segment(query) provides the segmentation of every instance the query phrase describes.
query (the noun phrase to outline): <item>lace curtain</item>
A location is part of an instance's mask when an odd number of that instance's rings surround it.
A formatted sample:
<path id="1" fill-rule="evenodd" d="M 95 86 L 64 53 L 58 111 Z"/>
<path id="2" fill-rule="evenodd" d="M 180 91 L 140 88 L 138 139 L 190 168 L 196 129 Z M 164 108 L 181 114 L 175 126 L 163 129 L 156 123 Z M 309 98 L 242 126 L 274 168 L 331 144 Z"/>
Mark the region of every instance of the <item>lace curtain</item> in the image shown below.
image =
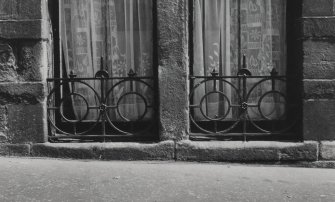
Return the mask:
<path id="1" fill-rule="evenodd" d="M 110 76 L 115 77 L 126 76 L 130 69 L 134 70 L 138 76 L 152 76 L 153 72 L 152 63 L 153 48 L 152 31 L 152 0 L 61 0 L 61 33 L 63 64 L 63 76 L 68 75 L 71 71 L 79 77 L 94 77 L 96 72 L 100 70 L 101 62 L 102 57 L 105 65 Z M 144 104 L 135 97 L 129 96 L 122 101 L 120 109 L 124 115 L 135 119 L 143 113 Z M 80 96 L 74 96 L 70 107 L 77 119 L 83 116 L 86 110 L 86 104 Z M 76 84 L 76 91 L 84 96 L 91 107 L 97 105 L 97 99 L 91 89 L 84 85 L 80 84 Z M 109 95 L 109 103 L 113 104 L 129 86 L 129 84 L 121 84 Z M 99 82 L 90 81 L 89 83 L 96 91 L 100 91 Z M 97 119 L 98 112 L 93 110 L 86 119 Z M 145 95 L 146 91 L 145 87 L 138 85 L 135 89 Z M 110 117 L 115 120 L 119 118 L 117 114 L 111 112 Z M 110 81 L 107 86 L 111 87 L 114 84 Z"/>
<path id="2" fill-rule="evenodd" d="M 273 67 L 282 75 L 285 75 L 286 69 L 286 32 L 285 28 L 286 24 L 286 0 L 240 0 L 240 10 L 238 13 L 238 0 L 194 0 L 194 54 L 193 75 L 210 76 L 210 72 L 214 69 L 222 76 L 237 76 L 239 51 L 247 57 L 247 66 L 254 76 L 260 76 L 269 75 Z M 224 99 L 217 94 L 208 96 L 201 109 L 210 117 L 226 115 L 227 105 Z M 276 101 L 272 98 L 268 98 L 263 105 L 265 113 L 272 113 L 272 117 L 276 117 L 283 110 L 284 104 L 280 101 Z M 271 83 L 266 83 L 258 87 L 251 96 L 250 101 L 256 103 L 262 94 L 271 89 Z M 199 103 L 201 97 L 213 89 L 212 84 L 208 83 L 195 92 L 194 97 L 195 103 Z M 236 98 L 233 93 L 231 87 L 225 84 L 218 84 L 218 88 L 227 95 L 231 102 L 236 102 Z M 260 117 L 259 113 L 255 110 L 250 108 L 248 113 L 250 117 L 255 118 Z M 205 120 L 198 108 L 194 113 L 196 120 Z M 228 118 L 235 119 L 237 114 L 232 111 Z M 283 91 L 285 90 L 285 84 L 280 84 L 279 88 Z M 241 41 L 241 47 L 238 46 L 239 37 Z M 241 29 L 241 36 L 238 31 L 239 25 Z M 279 112 L 273 111 L 274 105 Z M 248 88 L 254 82 L 250 81 Z"/>

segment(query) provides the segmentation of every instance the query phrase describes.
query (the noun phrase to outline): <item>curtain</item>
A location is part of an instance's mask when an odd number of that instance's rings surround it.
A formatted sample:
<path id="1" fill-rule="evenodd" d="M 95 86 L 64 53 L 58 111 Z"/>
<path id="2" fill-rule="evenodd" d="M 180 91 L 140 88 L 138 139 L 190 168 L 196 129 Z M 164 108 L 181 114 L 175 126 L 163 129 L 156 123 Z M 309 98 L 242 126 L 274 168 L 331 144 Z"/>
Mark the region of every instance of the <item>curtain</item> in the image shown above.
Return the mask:
<path id="1" fill-rule="evenodd" d="M 66 76 L 72 71 L 79 77 L 94 77 L 96 72 L 100 70 L 102 57 L 104 62 L 103 67 L 106 68 L 111 77 L 119 77 L 126 76 L 131 69 L 136 72 L 138 76 L 152 76 L 153 72 L 152 63 L 153 48 L 152 31 L 152 0 L 61 0 L 61 19 L 63 67 L 63 75 Z M 119 109 L 122 115 L 131 119 L 135 119 L 142 115 L 144 111 L 144 101 L 138 96 L 134 95 L 130 95 L 123 98 L 119 104 Z M 84 96 L 87 100 L 90 106 L 98 106 L 97 98 L 91 89 L 82 84 L 75 84 L 76 91 Z M 108 101 L 108 105 L 115 105 L 117 101 L 130 87 L 130 83 L 124 83 L 116 87 L 109 96 Z M 81 96 L 74 96 L 72 102 L 72 107 L 77 119 L 84 116 L 86 109 L 86 104 Z M 136 91 L 149 97 L 147 89 L 144 85 L 136 84 Z M 100 92 L 100 83 L 95 81 L 87 82 L 98 92 Z M 87 119 L 97 119 L 98 112 L 91 109 Z M 116 120 L 120 119 L 119 115 L 115 112 L 111 111 L 109 115 L 112 119 Z M 108 88 L 117 82 L 109 81 Z"/>
<path id="2" fill-rule="evenodd" d="M 247 68 L 251 71 L 253 76 L 269 76 L 272 69 L 274 68 L 278 71 L 280 75 L 285 75 L 286 71 L 286 20 L 285 18 L 286 0 L 240 0 L 240 8 L 238 5 L 238 0 L 195 0 L 194 23 L 194 54 L 193 75 L 210 76 L 210 72 L 214 69 L 222 76 L 237 76 L 239 55 L 246 55 Z M 211 118 L 220 117 L 228 112 L 228 100 L 236 104 L 237 100 L 236 94 L 228 84 L 218 84 L 218 90 L 224 92 L 227 97 L 217 94 L 211 94 L 207 96 L 201 107 L 205 115 Z M 282 113 L 284 106 L 282 98 L 268 95 L 264 100 L 261 107 L 263 112 L 267 115 L 276 118 Z M 254 90 L 248 102 L 257 104 L 262 94 L 271 90 L 271 82 L 265 82 Z M 202 96 L 213 90 L 213 84 L 207 83 L 195 92 L 193 99 L 195 103 L 199 103 Z M 257 108 L 249 108 L 248 114 L 252 118 L 259 118 L 260 115 Z M 196 120 L 204 120 L 204 116 L 201 114 L 199 109 L 195 109 L 194 116 Z M 238 114 L 233 109 L 227 117 L 233 119 L 237 118 Z M 285 84 L 278 84 L 277 88 L 281 91 L 285 92 Z M 249 80 L 248 86 L 249 90 L 256 80 Z M 239 39 L 242 45 L 239 47 Z M 241 34 L 238 31 L 240 26 Z"/>

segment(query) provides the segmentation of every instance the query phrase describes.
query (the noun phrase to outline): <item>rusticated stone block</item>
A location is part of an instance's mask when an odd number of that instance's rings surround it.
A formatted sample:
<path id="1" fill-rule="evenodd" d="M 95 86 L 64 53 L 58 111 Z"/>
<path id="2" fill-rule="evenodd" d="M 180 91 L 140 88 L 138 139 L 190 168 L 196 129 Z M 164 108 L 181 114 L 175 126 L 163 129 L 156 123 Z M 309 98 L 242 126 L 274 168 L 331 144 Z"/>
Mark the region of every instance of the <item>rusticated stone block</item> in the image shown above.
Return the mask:
<path id="1" fill-rule="evenodd" d="M 307 99 L 335 99 L 335 80 L 304 80 L 304 98 Z"/>
<path id="2" fill-rule="evenodd" d="M 176 159 L 179 160 L 204 161 L 225 161 L 236 162 L 259 161 L 313 161 L 317 160 L 318 146 L 317 142 L 295 143 L 269 142 L 218 142 L 214 141 L 208 142 L 202 142 L 182 141 L 177 143 L 176 152 Z"/>
<path id="3" fill-rule="evenodd" d="M 13 104 L 32 104 L 32 105 L 40 103 L 44 101 L 46 94 L 45 88 L 45 84 L 43 83 L 0 83 L 0 105 Z"/>
<path id="4" fill-rule="evenodd" d="M 6 82 L 29 81 L 45 81 L 47 76 L 48 62 L 48 42 L 44 41 L 28 40 L 23 41 L 19 40 L 0 40 L 0 82 Z"/>
<path id="5" fill-rule="evenodd" d="M 320 145 L 321 149 L 320 147 L 320 155 L 322 160 L 335 160 L 335 141 L 331 142 L 326 141 L 322 141 Z"/>
<path id="6" fill-rule="evenodd" d="M 41 19 L 46 17 L 47 7 L 46 2 L 48 1 L 42 0 L 0 0 L 0 20 L 17 19 L 15 20 L 22 19 Z"/>
<path id="7" fill-rule="evenodd" d="M 33 105 L 12 105 L 14 104 L 7 105 L 8 111 L 8 142 L 13 143 L 28 143 L 32 142 L 35 143 L 41 143 L 46 141 L 47 132 L 46 108 L 44 103 L 40 103 Z"/>
<path id="8" fill-rule="evenodd" d="M 322 61 L 323 62 L 315 63 L 304 63 L 304 78 L 307 79 L 334 79 L 335 77 L 335 60 L 334 62 Z"/>
<path id="9" fill-rule="evenodd" d="M 166 142 L 154 143 L 60 143 L 54 144 L 50 143 L 40 144 L 34 144 L 32 147 L 32 155 L 35 156 L 45 157 L 68 158 L 93 159 L 114 160 L 172 160 L 174 156 L 174 141 L 164 141 Z"/>
<path id="10" fill-rule="evenodd" d="M 328 140 L 332 141 L 335 140 L 335 100 L 310 100 L 304 102 L 304 106 L 303 108 L 304 112 L 303 121 L 303 128 L 304 140 Z"/>
<path id="11" fill-rule="evenodd" d="M 48 62 L 47 49 L 47 42 L 40 41 L 38 42 L 23 42 L 19 44 L 18 51 L 18 67 L 17 71 L 20 77 L 21 82 L 22 81 L 45 81 L 45 80 L 47 76 Z"/>
<path id="12" fill-rule="evenodd" d="M 12 47 L 9 44 L 0 42 L 0 82 L 8 82 L 17 81 L 18 79 L 17 69 L 18 69 L 16 62 L 16 58 L 13 51 Z"/>
<path id="13" fill-rule="evenodd" d="M 303 0 L 303 16 L 330 16 L 334 15 L 334 0 Z"/>
<path id="14" fill-rule="evenodd" d="M 157 1 L 158 34 L 159 52 L 158 50 L 159 76 L 159 85 L 160 120 L 161 138 L 162 140 L 183 139 L 187 136 L 189 127 L 188 104 L 188 83 L 187 76 L 189 67 L 188 62 L 188 8 L 186 0 L 172 0 L 168 1 L 162 0 Z"/>
<path id="15" fill-rule="evenodd" d="M 331 40 L 325 41 L 317 41 L 307 40 L 303 42 L 303 52 L 304 56 L 303 67 L 304 71 L 303 72 L 305 79 L 331 79 L 335 78 L 335 54 L 334 56 L 335 48 L 335 42 Z"/>
<path id="16" fill-rule="evenodd" d="M 50 29 L 48 27 L 49 25 L 47 20 L 23 20 L 19 21 L 13 20 L 9 20 L 5 21 L 0 21 L 0 38 L 15 39 L 48 39 L 49 37 L 49 33 Z"/>
<path id="17" fill-rule="evenodd" d="M 312 17 L 308 18 L 303 18 L 303 36 L 306 37 L 318 38 L 329 37 L 335 37 L 335 17 Z"/>
<path id="18" fill-rule="evenodd" d="M 335 57 L 334 53 L 335 49 L 335 41 L 331 40 L 305 40 L 303 43 L 304 62 L 309 63 L 316 63 L 324 61 L 334 62 L 335 61 Z"/>

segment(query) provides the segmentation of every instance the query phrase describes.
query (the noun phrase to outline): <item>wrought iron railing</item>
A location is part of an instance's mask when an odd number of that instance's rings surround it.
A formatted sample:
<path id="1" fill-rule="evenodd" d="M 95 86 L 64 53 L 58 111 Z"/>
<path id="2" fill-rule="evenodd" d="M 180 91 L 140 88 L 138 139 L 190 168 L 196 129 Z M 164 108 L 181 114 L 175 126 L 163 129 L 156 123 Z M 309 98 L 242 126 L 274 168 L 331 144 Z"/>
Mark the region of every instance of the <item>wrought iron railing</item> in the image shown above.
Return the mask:
<path id="1" fill-rule="evenodd" d="M 78 78 L 72 71 L 68 78 L 51 78 L 47 79 L 49 90 L 47 101 L 47 106 L 49 126 L 49 141 L 62 140 L 101 140 L 103 141 L 109 138 L 152 138 L 155 122 L 155 107 L 156 107 L 154 94 L 154 77 L 137 76 L 133 70 L 129 71 L 128 76 L 124 77 L 111 77 L 107 71 L 100 70 L 91 78 Z M 137 116 L 128 118 L 129 112 L 125 114 L 123 109 L 128 106 L 121 106 L 125 100 L 132 102 L 133 106 L 139 102 L 141 106 Z M 70 107 L 65 106 L 73 104 L 75 99 L 81 100 L 81 116 L 74 115 L 76 110 L 76 106 Z M 77 86 L 81 86 L 92 93 L 84 95 Z M 95 103 L 90 102 L 93 98 Z M 140 90 L 138 86 L 143 86 Z"/>
<path id="2" fill-rule="evenodd" d="M 244 68 L 240 69 L 236 76 L 219 76 L 219 73 L 214 69 L 209 76 L 190 76 L 190 80 L 192 88 L 189 96 L 190 104 L 191 138 L 226 138 L 231 139 L 235 137 L 246 139 L 252 136 L 269 136 L 273 137 L 283 135 L 289 135 L 296 125 L 298 112 L 296 104 L 292 103 L 289 99 L 286 92 L 286 76 L 281 76 L 274 68 L 268 76 L 252 76 L 251 72 L 246 68 L 244 63 Z M 211 105 L 210 97 L 216 97 L 216 104 L 219 99 L 220 104 Z M 264 106 L 268 99 L 271 110 L 267 109 Z M 267 87 L 266 91 L 264 86 Z"/>

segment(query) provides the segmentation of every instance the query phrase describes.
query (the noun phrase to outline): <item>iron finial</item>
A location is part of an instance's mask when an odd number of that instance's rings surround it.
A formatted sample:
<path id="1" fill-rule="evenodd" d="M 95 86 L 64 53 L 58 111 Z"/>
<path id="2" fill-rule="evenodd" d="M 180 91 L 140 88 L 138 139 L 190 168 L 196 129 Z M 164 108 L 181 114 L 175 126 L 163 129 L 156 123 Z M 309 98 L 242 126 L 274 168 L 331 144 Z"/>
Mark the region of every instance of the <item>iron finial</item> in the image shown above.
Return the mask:
<path id="1" fill-rule="evenodd" d="M 73 79 L 77 77 L 77 74 L 76 76 L 72 70 L 71 69 L 69 76 L 72 80 Z"/>
<path id="2" fill-rule="evenodd" d="M 219 75 L 219 74 L 216 70 L 215 68 L 214 68 L 211 73 L 212 77 L 215 77 Z"/>
<path id="3" fill-rule="evenodd" d="M 273 68 L 271 72 L 271 76 L 278 76 L 279 73 L 278 72 L 276 69 L 277 68 Z"/>
<path id="4" fill-rule="evenodd" d="M 131 77 L 135 77 L 136 75 L 136 73 L 132 70 L 134 69 L 130 69 L 128 73 L 128 76 Z"/>

